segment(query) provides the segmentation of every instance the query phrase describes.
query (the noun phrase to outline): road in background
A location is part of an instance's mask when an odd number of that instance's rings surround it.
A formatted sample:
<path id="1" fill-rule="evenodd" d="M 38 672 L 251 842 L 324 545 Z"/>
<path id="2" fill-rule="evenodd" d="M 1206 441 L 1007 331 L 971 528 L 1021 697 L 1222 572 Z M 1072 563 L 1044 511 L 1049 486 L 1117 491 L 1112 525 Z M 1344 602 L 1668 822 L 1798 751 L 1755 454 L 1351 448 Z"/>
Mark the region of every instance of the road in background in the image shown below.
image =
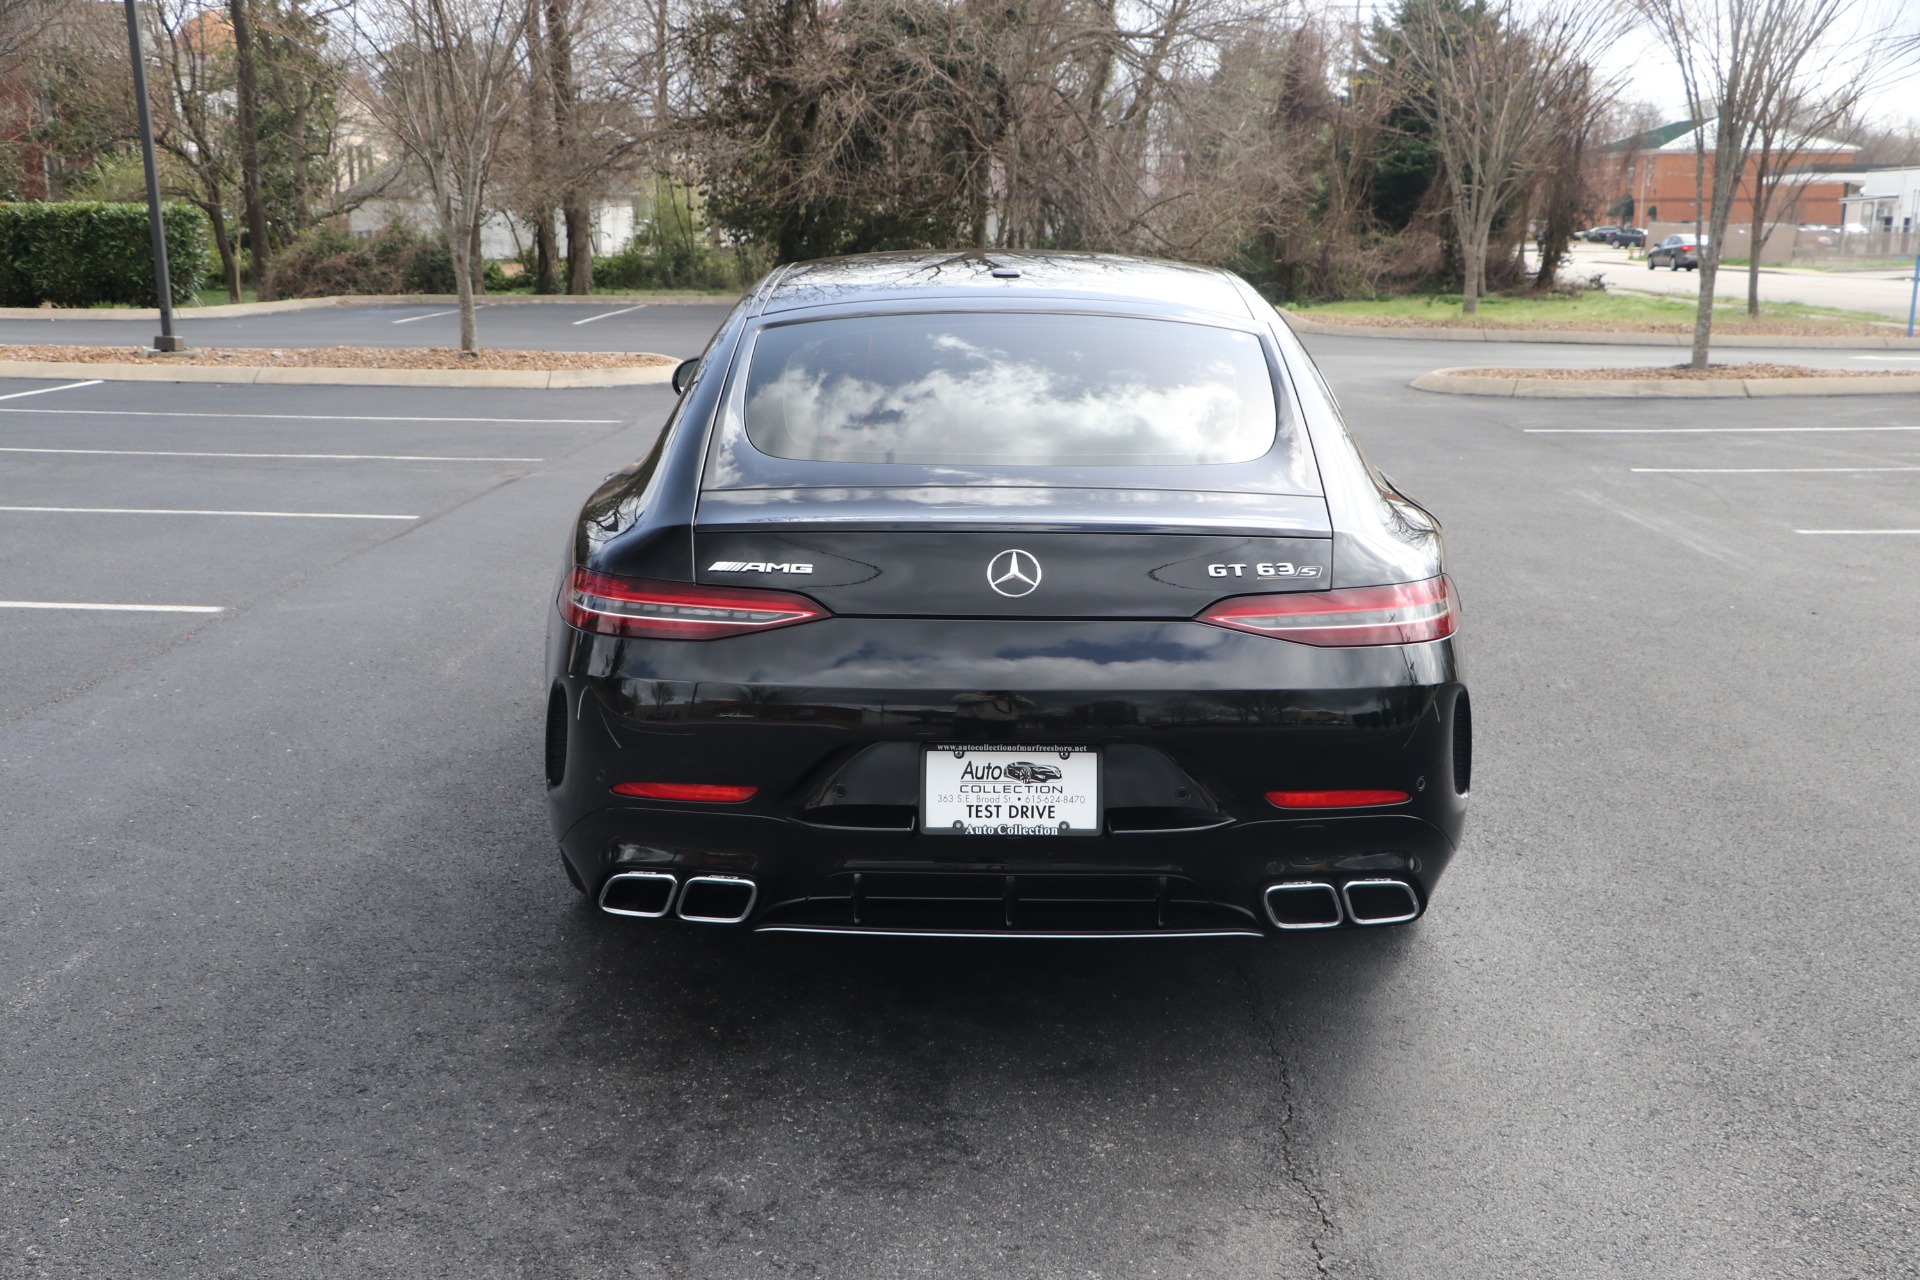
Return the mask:
<path id="1" fill-rule="evenodd" d="M 1879 314 L 1905 321 L 1909 309 L 1913 276 L 1911 263 L 1904 270 L 1826 271 L 1803 268 L 1762 267 L 1760 288 L 1763 303 L 1789 302 Z M 1644 259 L 1630 258 L 1628 249 L 1574 242 L 1563 276 L 1574 281 L 1597 275 L 1609 289 L 1675 295 L 1698 299 L 1699 273 L 1662 267 L 1649 269 Z M 1721 299 L 1745 301 L 1749 274 L 1744 266 L 1722 266 L 1715 290 Z"/>
<path id="2" fill-rule="evenodd" d="M 588 911 L 562 878 L 540 795 L 541 643 L 573 511 L 594 482 L 645 450 L 672 401 L 663 388 L 559 392 L 101 385 L 0 402 L 0 448 L 101 451 L 0 455 L 0 505 L 275 511 L 391 519 L 0 512 L 0 598 L 221 607 L 217 616 L 0 610 L 0 974 L 0 1273 L 28 1277 L 1190 1277 L 1894 1277 L 1919 1256 L 1920 1068 L 1912 1043 L 1919 817 L 1906 731 L 1920 713 L 1910 622 L 1920 611 L 1920 538 L 1887 531 L 1913 525 L 1920 417 L 1906 397 L 1786 402 L 1486 400 L 1412 393 L 1406 380 L 1461 353 L 1455 344 L 1309 339 L 1372 457 L 1445 519 L 1465 608 L 1464 649 L 1480 727 L 1471 835 L 1425 919 L 1408 928 L 1248 943 L 995 944 L 769 937 L 613 920 Z M 1542 349 L 1482 345 L 1474 362 L 1523 364 Z M 697 351 L 707 333 L 687 322 L 654 350 Z"/>

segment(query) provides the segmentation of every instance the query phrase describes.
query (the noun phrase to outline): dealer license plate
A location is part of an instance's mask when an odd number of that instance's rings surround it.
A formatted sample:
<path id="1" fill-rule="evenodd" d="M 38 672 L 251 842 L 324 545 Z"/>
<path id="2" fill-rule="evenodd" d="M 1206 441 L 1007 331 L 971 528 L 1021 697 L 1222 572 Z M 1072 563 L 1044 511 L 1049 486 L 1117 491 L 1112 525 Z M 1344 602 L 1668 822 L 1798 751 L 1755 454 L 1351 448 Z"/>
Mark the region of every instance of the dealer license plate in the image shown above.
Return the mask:
<path id="1" fill-rule="evenodd" d="M 1086 746 L 966 746 L 929 747 L 923 755 L 922 831 L 928 834 L 979 835 L 1098 835 L 1101 825 L 1099 751 Z"/>

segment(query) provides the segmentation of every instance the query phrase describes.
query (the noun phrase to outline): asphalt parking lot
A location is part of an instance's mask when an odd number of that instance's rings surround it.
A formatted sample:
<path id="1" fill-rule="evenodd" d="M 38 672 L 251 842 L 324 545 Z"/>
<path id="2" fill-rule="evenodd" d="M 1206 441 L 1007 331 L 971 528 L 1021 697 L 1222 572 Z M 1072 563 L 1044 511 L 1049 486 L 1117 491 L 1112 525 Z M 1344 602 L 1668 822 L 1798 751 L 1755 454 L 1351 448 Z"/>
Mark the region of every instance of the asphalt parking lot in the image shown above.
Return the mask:
<path id="1" fill-rule="evenodd" d="M 1912 1031 L 1919 829 L 1909 729 L 1920 713 L 1913 619 L 1920 616 L 1920 408 L 1910 396 L 1796 401 L 1514 401 L 1420 394 L 1405 382 L 1437 364 L 1632 363 L 1626 351 L 1313 338 L 1310 343 L 1374 459 L 1445 519 L 1463 599 L 1481 748 L 1469 838 L 1426 918 L 1406 929 L 1249 943 L 1003 945 L 761 937 L 617 921 L 586 912 L 559 872 L 540 796 L 541 638 L 572 512 L 593 483 L 646 448 L 671 402 L 664 388 L 550 392 L 0 382 L 0 880 L 0 1275 L 31 1277 L 1354 1277 L 1894 1277 L 1920 1257 L 1920 1057 Z M 695 353 L 719 314 L 679 308 L 638 349 Z M 218 609 L 218 613 L 18 608 L 60 602 Z"/>
<path id="2" fill-rule="evenodd" d="M 537 303 L 482 299 L 475 318 L 482 345 L 499 348 L 582 351 L 644 351 L 683 357 L 696 356 L 731 307 L 730 301 L 633 304 L 619 300 Z M 176 313 L 176 331 L 195 346 L 260 348 L 320 346 L 458 347 L 458 312 L 447 304 L 348 305 L 238 317 L 202 317 L 189 308 Z M 30 319 L 0 319 L 0 356 L 8 343 L 150 346 L 157 321 L 100 318 L 85 312 L 69 312 Z"/>

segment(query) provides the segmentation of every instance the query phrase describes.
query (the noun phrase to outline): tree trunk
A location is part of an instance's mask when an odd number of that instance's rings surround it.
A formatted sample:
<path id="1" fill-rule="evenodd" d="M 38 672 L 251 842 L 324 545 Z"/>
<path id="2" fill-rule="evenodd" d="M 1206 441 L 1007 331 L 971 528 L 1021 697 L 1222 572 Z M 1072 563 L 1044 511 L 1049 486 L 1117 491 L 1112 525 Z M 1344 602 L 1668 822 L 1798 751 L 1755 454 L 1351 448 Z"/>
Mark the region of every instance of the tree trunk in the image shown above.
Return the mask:
<path id="1" fill-rule="evenodd" d="M 258 90 L 255 66 L 249 0 L 229 0 L 228 10 L 234 42 L 236 73 L 236 118 L 242 175 L 242 195 L 251 256 L 253 282 L 257 300 L 266 301 L 274 297 L 271 279 L 270 249 L 265 208 L 261 191 L 258 137 Z"/>
<path id="2" fill-rule="evenodd" d="M 552 139 L 554 117 L 541 2 L 528 0 L 526 23 L 526 37 L 529 66 L 528 120 L 534 167 L 533 197 L 537 204 L 534 216 L 534 293 L 546 295 L 560 293 L 557 234 L 552 206 L 555 194 L 548 183 L 554 159 Z"/>
<path id="3" fill-rule="evenodd" d="M 469 282 L 476 294 L 484 294 L 484 258 L 482 248 L 482 236 L 481 217 L 476 217 L 472 223 L 469 240 L 468 271 Z"/>
<path id="4" fill-rule="evenodd" d="M 538 294 L 556 294 L 560 292 L 557 233 L 555 217 L 551 209 L 542 207 L 535 216 L 535 238 L 534 291 Z"/>
<path id="5" fill-rule="evenodd" d="M 546 47 L 557 159 L 562 177 L 561 201 L 566 231 L 567 293 L 579 295 L 592 293 L 591 237 L 588 231 L 586 194 L 581 188 L 576 130 L 576 102 L 570 4 L 569 0 L 545 0 Z"/>
<path id="6" fill-rule="evenodd" d="M 1484 276 L 1484 263 L 1486 252 L 1486 240 L 1476 222 L 1464 223 L 1459 226 L 1463 269 L 1463 316 L 1477 314 Z"/>
<path id="7" fill-rule="evenodd" d="M 1690 362 L 1690 368 L 1707 369 L 1711 338 L 1713 318 L 1714 288 L 1717 272 L 1717 263 L 1710 262 L 1706 246 L 1702 246 L 1697 274 L 1700 291 L 1696 311 Z"/>
<path id="8" fill-rule="evenodd" d="M 567 292 L 573 295 L 590 295 L 593 288 L 593 262 L 591 230 L 591 215 L 586 200 L 577 191 L 569 193 L 564 213 L 567 242 Z"/>
<path id="9" fill-rule="evenodd" d="M 475 300 L 471 270 L 471 245 L 477 234 L 477 220 L 467 220 L 467 226 L 452 226 L 453 219 L 448 219 L 448 239 L 455 269 L 459 311 L 460 343 L 462 352 L 477 352 L 477 330 L 475 312 Z"/>
<path id="10" fill-rule="evenodd" d="M 236 303 L 242 301 L 238 261 L 222 207 L 215 202 L 202 206 L 209 219 L 210 228 L 221 263 L 222 279 L 229 294 L 230 301 Z"/>

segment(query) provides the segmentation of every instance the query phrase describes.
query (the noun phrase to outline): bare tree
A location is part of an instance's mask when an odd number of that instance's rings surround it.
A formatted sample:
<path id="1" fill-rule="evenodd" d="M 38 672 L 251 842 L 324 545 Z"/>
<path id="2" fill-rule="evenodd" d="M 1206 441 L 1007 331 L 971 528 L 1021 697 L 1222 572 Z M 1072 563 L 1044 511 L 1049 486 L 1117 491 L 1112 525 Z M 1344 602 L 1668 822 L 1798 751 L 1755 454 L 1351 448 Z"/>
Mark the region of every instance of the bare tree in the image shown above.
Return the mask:
<path id="1" fill-rule="evenodd" d="M 197 205 L 207 214 L 230 300 L 241 301 L 237 238 L 229 220 L 230 204 L 236 183 L 233 109 L 233 64 L 231 35 L 218 12 L 190 0 L 159 0 L 147 8 L 150 55 L 158 65 L 157 86 L 167 97 L 155 110 L 156 146 L 167 159 L 168 189 Z"/>
<path id="2" fill-rule="evenodd" d="M 53 16 L 55 8 L 54 0 L 0 0 L 0 65 L 5 65 L 32 42 Z"/>
<path id="3" fill-rule="evenodd" d="M 523 0 L 364 0 L 357 13 L 360 39 L 374 73 L 360 81 L 367 107 L 402 147 L 425 181 L 453 262 L 458 291 L 462 350 L 477 350 L 474 298 L 475 251 L 486 210 L 486 190 L 502 134 L 517 109 L 523 82 L 519 58 L 526 18 Z"/>
<path id="4" fill-rule="evenodd" d="M 1475 313 L 1485 285 L 1488 252 L 1496 221 L 1514 207 L 1535 178 L 1535 163 L 1556 126 L 1549 104 L 1577 94 L 1575 84 L 1592 78 L 1591 58 L 1603 29 L 1604 7 L 1551 0 L 1525 20 L 1510 0 L 1468 6 L 1449 0 L 1407 0 L 1383 74 L 1390 75 L 1411 106 L 1427 123 L 1441 160 L 1464 262 L 1463 312 Z"/>
<path id="5" fill-rule="evenodd" d="M 1554 85 L 1541 105 L 1549 125 L 1533 167 L 1536 175 L 1532 206 L 1540 224 L 1538 265 L 1534 280 L 1535 290 L 1551 289 L 1577 223 L 1592 201 L 1591 153 L 1600 124 L 1611 104 L 1610 86 L 1602 85 L 1589 67 L 1574 68 Z"/>
<path id="6" fill-rule="evenodd" d="M 1862 0 L 1634 0 L 1677 65 L 1691 116 L 1706 122 L 1695 131 L 1696 172 L 1703 201 L 1695 203 L 1700 236 L 1699 290 L 1691 357 L 1692 368 L 1706 368 L 1709 359 L 1718 269 L 1734 201 L 1747 175 L 1762 133 L 1772 121 L 1782 129 L 1794 102 L 1842 64 L 1830 51 L 1844 48 L 1867 29 L 1878 30 Z M 1757 265 L 1759 245 L 1752 250 Z"/>
<path id="7" fill-rule="evenodd" d="M 251 0 L 228 0 L 229 23 L 233 41 L 233 59 L 235 66 L 235 121 L 243 208 L 247 226 L 254 287 L 258 299 L 264 301 L 274 298 L 271 280 L 266 208 L 262 195 L 259 124 L 260 95 L 257 80 L 257 57 L 254 44 Z"/>

